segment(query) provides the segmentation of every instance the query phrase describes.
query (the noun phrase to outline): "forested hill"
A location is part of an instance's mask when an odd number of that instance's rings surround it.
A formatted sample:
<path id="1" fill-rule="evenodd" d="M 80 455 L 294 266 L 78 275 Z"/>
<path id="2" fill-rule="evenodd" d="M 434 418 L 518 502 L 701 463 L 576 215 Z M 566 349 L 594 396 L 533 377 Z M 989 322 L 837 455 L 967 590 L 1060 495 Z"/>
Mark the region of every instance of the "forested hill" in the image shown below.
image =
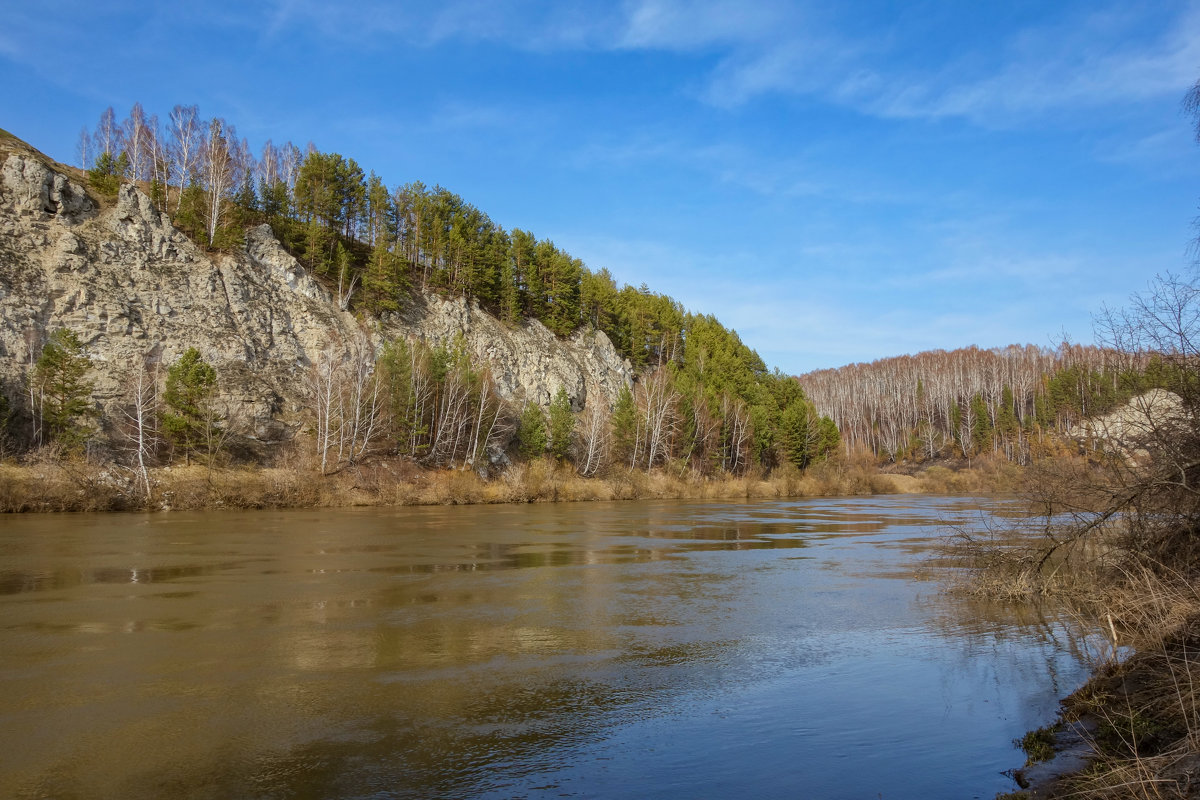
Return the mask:
<path id="1" fill-rule="evenodd" d="M 343 306 L 376 314 L 395 311 L 413 289 L 469 298 L 508 324 L 535 318 L 556 334 L 564 337 L 586 325 L 602 330 L 636 369 L 680 359 L 686 340 L 718 338 L 740 368 L 761 377 L 767 370 L 760 358 L 712 318 L 688 313 L 678 302 L 647 287 L 618 286 L 606 268 L 593 271 L 552 242 L 524 229 L 504 230 L 483 211 L 446 188 L 413 182 L 393 187 L 343 154 L 268 140 L 256 153 L 225 119 L 202 119 L 196 106 L 175 106 L 164 124 L 135 104 L 128 118 L 119 120 L 111 108 L 105 111 L 94 131 L 81 130 L 77 156 L 81 167 L 90 171 L 93 187 L 128 180 L 144 186 L 160 208 L 169 212 L 176 227 L 212 250 L 239 248 L 249 225 L 268 222 L 282 243 L 308 268 L 332 282 Z"/>
<path id="2" fill-rule="evenodd" d="M 830 420 L 820 418 L 794 378 L 769 370 L 758 355 L 712 316 L 687 311 L 676 300 L 645 287 L 618 286 L 606 270 L 594 271 L 550 241 L 525 230 L 505 230 L 472 204 L 445 188 L 412 183 L 393 187 L 343 154 L 268 141 L 256 150 L 224 119 L 203 119 L 195 106 L 175 106 L 164 122 L 135 105 L 124 120 L 108 108 L 94 129 L 81 130 L 77 155 L 83 178 L 110 230 L 125 237 L 127 213 L 156 222 L 156 214 L 210 257 L 216 277 L 223 253 L 250 271 L 273 245 L 262 238 L 267 230 L 327 289 L 337 308 L 362 322 L 387 362 L 361 365 L 359 395 L 338 401 L 353 422 L 335 419 L 315 389 L 307 388 L 307 414 L 321 425 L 360 424 L 352 405 L 383 393 L 379 408 L 368 409 L 370 441 L 346 433 L 362 453 L 388 451 L 441 465 L 472 462 L 481 449 L 473 439 L 482 435 L 491 449 L 505 430 L 515 431 L 510 450 L 533 456 L 548 451 L 564 460 L 582 446 L 590 473 L 597 469 L 591 445 L 581 445 L 580 424 L 604 432 L 601 463 L 649 469 L 665 465 L 708 473 L 768 469 L 787 462 L 803 468 L 838 447 L 837 431 Z M 439 296 L 482 309 L 516 332 L 535 320 L 559 338 L 589 331 L 602 332 L 640 377 L 613 405 L 587 404 L 582 397 L 562 398 L 579 417 L 549 440 L 529 431 L 542 426 L 548 398 L 500 397 L 502 408 L 485 404 L 489 365 L 479 354 L 466 362 L 458 350 L 432 351 L 403 330 L 410 309 Z M 24 414 L 31 444 L 57 434 L 39 424 L 45 405 L 32 395 Z M 486 408 L 496 423 L 485 431 L 464 412 L 447 416 L 446 396 L 465 408 Z M 55 324 L 49 310 L 45 330 L 30 330 L 29 364 Z M 439 455 L 435 432 L 452 423 L 450 456 Z M 83 439 L 96 423 L 80 419 L 58 426 Z M 348 350 L 329 356 L 340 370 L 361 357 Z M 408 346 L 409 366 L 401 370 L 396 354 Z M 43 202 L 33 216 L 58 213 Z M 45 267 L 30 253 L 31 273 Z M 290 275 L 273 254 L 268 261 Z M 319 381 L 323 374 L 313 374 L 303 386 Z"/>
<path id="3" fill-rule="evenodd" d="M 1163 384 L 1150 357 L 1099 347 L 1064 343 L 1055 349 L 1028 345 L 991 349 L 969 348 L 931 351 L 812 372 L 798 378 L 820 413 L 829 415 L 836 423 L 848 448 L 866 449 L 882 460 L 915 460 L 997 454 L 1022 464 L 1054 442 L 1054 434 L 1071 434 L 1085 417 L 1103 413 L 1146 388 Z"/>

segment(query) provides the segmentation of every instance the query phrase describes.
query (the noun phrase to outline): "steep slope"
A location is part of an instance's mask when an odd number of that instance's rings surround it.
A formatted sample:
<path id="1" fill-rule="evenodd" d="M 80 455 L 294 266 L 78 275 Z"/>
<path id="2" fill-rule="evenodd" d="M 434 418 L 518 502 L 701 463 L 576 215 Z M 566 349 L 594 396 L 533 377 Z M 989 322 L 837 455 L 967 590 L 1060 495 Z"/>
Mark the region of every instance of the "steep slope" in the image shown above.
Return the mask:
<path id="1" fill-rule="evenodd" d="M 462 343 L 479 363 L 491 367 L 500 392 L 508 401 L 546 404 L 561 385 L 579 409 L 590 400 L 610 404 L 633 374 L 603 333 L 587 331 L 561 341 L 536 321 L 511 329 L 467 302 L 420 296 L 399 313 L 383 320 L 361 319 L 340 309 L 320 283 L 280 246 L 266 225 L 248 230 L 244 251 L 229 254 L 207 252 L 177 230 L 138 187 L 122 184 L 114 203 L 92 195 L 82 185 L 82 177 L 11 138 L 0 138 L 0 376 L 7 396 L 18 399 L 30 366 L 53 329 L 67 327 L 83 340 L 94 363 L 95 400 L 103 406 L 121 401 L 131 370 L 146 362 L 173 363 L 189 347 L 197 347 L 221 375 L 223 395 L 252 423 L 252 435 L 269 442 L 289 437 L 301 423 L 306 402 L 303 377 L 320 351 L 331 346 L 337 351 L 360 338 L 377 348 L 388 338 L 410 336 L 436 344 Z"/>

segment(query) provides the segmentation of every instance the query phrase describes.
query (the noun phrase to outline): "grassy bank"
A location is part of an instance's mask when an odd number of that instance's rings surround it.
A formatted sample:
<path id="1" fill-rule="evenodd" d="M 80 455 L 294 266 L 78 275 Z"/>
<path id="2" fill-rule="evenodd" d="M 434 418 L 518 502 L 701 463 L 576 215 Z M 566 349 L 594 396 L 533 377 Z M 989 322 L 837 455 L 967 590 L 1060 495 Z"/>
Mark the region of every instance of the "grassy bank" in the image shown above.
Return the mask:
<path id="1" fill-rule="evenodd" d="M 1096 672 L 1088 683 L 1064 700 L 1058 723 L 1027 735 L 1022 743 L 1030 761 L 1014 775 L 1026 788 L 1004 798 L 1137 798 L 1141 800 L 1200 797 L 1200 561 L 1193 516 L 1172 500 L 1172 505 L 1151 504 L 1103 481 L 1103 473 L 1072 462 L 1043 465 L 1027 474 L 1028 485 L 1023 492 L 1040 515 L 1013 527 L 959 540 L 960 552 L 968 556 L 976 570 L 958 590 L 993 598 L 1030 600 L 1052 596 L 1072 609 L 1087 628 L 1100 633 Z M 1068 771 L 1057 769 L 1054 762 L 1082 758 Z"/>
<path id="2" fill-rule="evenodd" d="M 299 457 L 270 468 L 181 466 L 150 469 L 148 496 L 141 476 L 134 471 L 108 464 L 46 458 L 0 465 L 0 512 L 179 510 L 472 504 L 643 499 L 770 499 L 788 497 L 843 496 L 901 493 L 962 494 L 1011 491 L 1020 473 L 1010 465 L 996 462 L 958 470 L 935 466 L 909 474 L 881 472 L 870 460 L 833 459 L 804 471 L 786 468 L 767 474 L 709 477 L 690 472 L 617 469 L 602 477 L 583 478 L 568 466 L 542 460 L 512 465 L 495 477 L 486 479 L 471 471 L 424 469 L 405 459 L 377 459 L 325 476 Z"/>
<path id="3" fill-rule="evenodd" d="M 1149 570 L 1104 593 L 1103 605 L 1093 607 L 1103 627 L 1109 630 L 1115 645 L 1089 682 L 1064 700 L 1058 723 L 1027 735 L 1022 743 L 1030 760 L 1015 776 L 1027 788 L 1002 797 L 1009 799 L 1076 798 L 1158 800 L 1200 798 L 1200 595 L 1193 580 L 1174 579 Z M 1052 762 L 1065 747 L 1085 759 L 1083 767 L 1059 775 Z M 1051 761 L 1048 771 L 1038 762 Z"/>

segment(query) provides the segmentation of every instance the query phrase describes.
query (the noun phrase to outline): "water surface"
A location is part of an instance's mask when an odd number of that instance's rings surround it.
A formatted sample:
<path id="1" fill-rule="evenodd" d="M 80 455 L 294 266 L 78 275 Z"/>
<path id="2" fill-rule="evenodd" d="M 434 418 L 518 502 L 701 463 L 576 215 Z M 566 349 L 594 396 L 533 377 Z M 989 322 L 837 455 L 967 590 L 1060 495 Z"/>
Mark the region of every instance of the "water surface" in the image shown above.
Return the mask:
<path id="1" fill-rule="evenodd" d="M 647 797 L 988 798 L 1014 787 L 1001 773 L 1022 760 L 1010 740 L 1052 719 L 1057 699 L 1084 680 L 1085 670 L 1070 623 L 1049 609 L 994 607 L 947 597 L 939 589 L 950 568 L 927 561 L 946 524 L 980 524 L 980 500 L 892 497 L 772 502 L 641 502 L 407 509 L 136 515 L 47 515 L 0 518 L 0 797 L 59 798 Z"/>

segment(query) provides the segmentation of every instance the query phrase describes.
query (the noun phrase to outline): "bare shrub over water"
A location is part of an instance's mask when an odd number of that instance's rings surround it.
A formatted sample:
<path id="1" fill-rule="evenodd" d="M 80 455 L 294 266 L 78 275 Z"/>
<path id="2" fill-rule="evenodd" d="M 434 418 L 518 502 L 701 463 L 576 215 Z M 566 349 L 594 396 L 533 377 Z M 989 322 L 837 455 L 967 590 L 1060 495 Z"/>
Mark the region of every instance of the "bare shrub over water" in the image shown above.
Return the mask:
<path id="1" fill-rule="evenodd" d="M 1124 310 L 1103 312 L 1096 327 L 1106 344 L 1147 364 L 1131 401 L 1121 409 L 1084 423 L 1079 434 L 1084 455 L 1043 460 L 1028 471 L 1026 493 L 1032 513 L 1023 531 L 991 531 L 968 542 L 983 574 L 977 589 L 1001 595 L 1065 592 L 1110 635 L 1113 657 L 1091 684 L 1068 701 L 1068 714 L 1090 716 L 1095 725 L 1091 740 L 1098 759 L 1090 769 L 1062 784 L 1053 796 L 1167 798 L 1194 797 L 1200 782 L 1200 565 L 1197 559 L 1200 530 L 1200 275 L 1159 277 Z M 1114 657 L 1126 645 L 1138 651 L 1125 662 Z"/>

